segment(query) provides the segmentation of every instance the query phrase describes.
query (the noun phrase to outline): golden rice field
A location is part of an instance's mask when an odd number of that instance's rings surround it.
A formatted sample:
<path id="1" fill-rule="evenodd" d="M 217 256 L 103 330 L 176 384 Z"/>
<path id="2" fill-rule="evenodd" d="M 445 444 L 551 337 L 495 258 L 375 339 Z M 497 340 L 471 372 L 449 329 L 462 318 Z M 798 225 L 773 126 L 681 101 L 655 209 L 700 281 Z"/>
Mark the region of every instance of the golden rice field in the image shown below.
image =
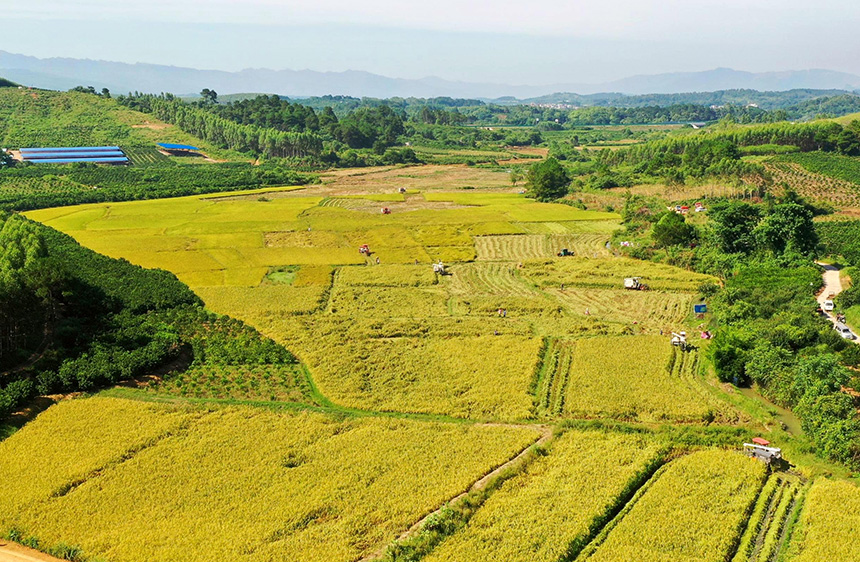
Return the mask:
<path id="1" fill-rule="evenodd" d="M 311 195 L 294 189 L 154 201 L 102 204 L 36 211 L 27 215 L 67 232 L 97 251 L 147 266 L 167 268 L 192 287 L 211 310 L 245 320 L 288 348 L 303 361 L 320 391 L 337 405 L 370 410 L 410 412 L 482 419 L 519 420 L 535 416 L 534 382 L 541 363 L 542 338 L 567 339 L 676 329 L 688 318 L 696 289 L 712 278 L 676 268 L 610 256 L 603 245 L 618 222 L 618 215 L 535 202 L 515 193 L 488 190 L 350 193 L 319 195 L 322 186 Z M 703 420 L 713 408 L 672 378 L 642 357 L 627 367 L 605 371 L 595 364 L 579 363 L 569 376 L 576 382 L 554 396 L 568 405 L 553 415 L 624 418 Z M 291 401 L 293 387 L 277 387 L 290 373 L 246 373 L 240 378 L 221 371 L 198 373 L 165 390 L 184 396 Z M 620 289 L 625 276 L 640 275 L 655 291 L 630 293 Z M 607 348 L 589 338 L 575 344 L 583 357 L 596 357 Z M 444 260 L 451 275 L 436 275 L 429 263 Z M 668 339 L 644 343 L 644 349 L 668 350 Z M 554 258 L 560 244 L 578 253 L 576 257 Z M 392 215 L 365 212 L 382 204 L 392 206 Z M 635 373 L 643 371 L 659 374 L 649 386 Z M 357 252 L 362 243 L 370 246 L 369 257 Z M 579 385 L 584 393 L 580 400 L 572 392 Z M 226 389 L 214 392 L 219 380 Z"/>
<path id="2" fill-rule="evenodd" d="M 641 437 L 598 433 L 569 431 L 553 444 L 549 454 L 531 463 L 523 473 L 508 481 L 488 499 L 463 529 L 448 539 L 425 560 L 429 562 L 497 562 L 554 562 L 563 558 L 573 548 L 580 549 L 589 538 L 593 528 L 600 527 L 625 490 L 659 455 L 658 446 Z"/>
<path id="3" fill-rule="evenodd" d="M 764 464 L 736 452 L 711 450 L 691 454 L 669 464 L 648 487 L 587 560 L 591 562 L 628 562 L 645 559 L 650 562 L 709 562 L 725 560 L 730 557 L 737 537 L 747 516 L 747 511 L 755 500 L 763 484 L 766 472 Z"/>
<path id="4" fill-rule="evenodd" d="M 855 485 L 847 482 L 820 479 L 813 483 L 807 495 L 798 530 L 793 537 L 793 549 L 797 555 L 791 559 L 796 562 L 815 562 L 819 561 L 838 562 L 854 562 L 860 559 L 860 543 L 856 540 L 860 529 L 860 489 Z"/>
<path id="5" fill-rule="evenodd" d="M 563 381 L 554 385 L 547 383 L 548 394 L 555 394 L 546 401 L 551 404 L 564 403 L 554 412 L 579 417 L 606 417 L 634 421 L 702 421 L 713 417 L 714 413 L 710 406 L 685 378 L 680 377 L 673 369 L 673 350 L 662 336 L 605 336 L 574 340 L 560 345 L 558 365 L 554 373 L 546 374 Z"/>
<path id="6" fill-rule="evenodd" d="M 0 444 L 1 527 L 37 537 L 44 546 L 63 542 L 79 546 L 86 555 L 118 562 L 195 560 L 263 560 L 352 561 L 380 548 L 415 521 L 466 488 L 480 476 L 518 453 L 539 436 L 534 429 L 424 422 L 379 418 L 341 419 L 314 413 L 276 413 L 261 409 L 236 407 L 205 410 L 187 410 L 109 398 L 89 398 L 58 405 Z"/>
<path id="7" fill-rule="evenodd" d="M 564 247 L 579 256 L 595 258 L 612 255 L 605 247 L 610 237 L 599 234 L 584 233 L 582 234 L 534 234 L 483 236 L 475 238 L 475 246 L 478 260 L 487 261 L 522 261 L 556 256 Z"/>
<path id="8" fill-rule="evenodd" d="M 7 529 L 16 524 L 18 515 L 37 502 L 64 495 L 77 485 L 108 467 L 119 464 L 128 456 L 155 443 L 188 425 L 198 415 L 189 411 L 142 403 L 100 399 L 63 401 L 40 415 L 36 421 L 27 425 L 11 437 L 0 443 L 0 476 L 3 492 L 0 496 L 0 528 Z"/>
<path id="9" fill-rule="evenodd" d="M 554 296 L 573 314 L 586 314 L 600 320 L 630 324 L 635 323 L 652 331 L 661 329 L 667 332 L 678 329 L 693 310 L 694 296 L 688 293 L 657 291 L 640 291 L 572 286 L 566 285 L 564 289 L 556 288 L 546 289 Z"/>
<path id="10" fill-rule="evenodd" d="M 427 326 L 416 326 L 415 331 L 395 330 L 389 334 L 376 331 L 381 322 L 357 325 L 347 318 L 297 319 L 291 331 L 281 333 L 281 338 L 297 350 L 299 358 L 308 365 L 320 391 L 337 404 L 361 409 L 423 413 L 440 413 L 459 417 L 483 419 L 524 419 L 530 417 L 532 401 L 529 389 L 541 343 L 540 339 L 514 333 L 495 336 L 492 329 L 482 324 L 474 324 L 452 337 L 427 335 Z"/>
<path id="11" fill-rule="evenodd" d="M 710 276 L 656 263 L 624 258 L 597 260 L 577 256 L 553 260 L 536 260 L 524 262 L 522 272 L 523 276 L 541 287 L 560 287 L 562 283 L 567 287 L 609 288 L 614 289 L 623 288 L 623 280 L 628 277 L 641 277 L 643 283 L 647 284 L 651 290 L 693 293 L 704 283 L 717 283 L 716 279 Z"/>

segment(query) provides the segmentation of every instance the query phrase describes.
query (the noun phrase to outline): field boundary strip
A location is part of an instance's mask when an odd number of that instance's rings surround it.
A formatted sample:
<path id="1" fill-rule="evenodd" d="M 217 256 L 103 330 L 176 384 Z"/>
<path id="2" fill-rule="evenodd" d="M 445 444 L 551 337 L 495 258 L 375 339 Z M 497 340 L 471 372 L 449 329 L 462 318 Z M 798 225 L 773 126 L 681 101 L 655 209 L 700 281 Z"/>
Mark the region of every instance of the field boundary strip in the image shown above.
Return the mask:
<path id="1" fill-rule="evenodd" d="M 418 533 L 431 518 L 438 516 L 445 508 L 463 501 L 471 494 L 479 493 L 489 488 L 495 488 L 496 484 L 521 471 L 531 459 L 529 457 L 530 453 L 551 442 L 556 436 L 551 426 L 543 425 L 521 425 L 489 422 L 477 424 L 482 426 L 497 427 L 524 427 L 538 430 L 538 438 L 507 461 L 493 469 L 474 482 L 467 490 L 446 501 L 442 505 L 423 516 L 394 540 L 377 551 L 358 560 L 358 562 L 370 562 L 381 560 L 390 547 L 406 540 Z M 476 506 L 476 510 L 481 506 Z"/>

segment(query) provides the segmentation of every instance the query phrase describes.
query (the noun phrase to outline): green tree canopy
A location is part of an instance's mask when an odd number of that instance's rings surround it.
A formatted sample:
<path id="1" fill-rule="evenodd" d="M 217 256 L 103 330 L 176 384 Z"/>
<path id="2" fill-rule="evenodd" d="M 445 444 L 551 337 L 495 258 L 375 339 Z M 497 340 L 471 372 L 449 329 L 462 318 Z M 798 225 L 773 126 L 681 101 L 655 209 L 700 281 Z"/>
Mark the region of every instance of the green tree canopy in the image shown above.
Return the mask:
<path id="1" fill-rule="evenodd" d="M 529 195 L 540 201 L 549 202 L 564 197 L 568 192 L 568 187 L 571 180 L 567 173 L 555 158 L 550 157 L 543 161 L 533 164 L 530 168 L 527 174 L 527 184 L 529 188 Z"/>
<path id="2" fill-rule="evenodd" d="M 790 202 L 777 205 L 772 210 L 757 227 L 757 232 L 764 246 L 779 255 L 789 251 L 804 255 L 810 255 L 814 253 L 818 242 L 818 237 L 814 227 L 812 213 L 809 209 L 799 203 Z"/>
<path id="3" fill-rule="evenodd" d="M 652 236 L 654 240 L 659 246 L 664 247 L 691 243 L 696 235 L 695 227 L 687 223 L 682 215 L 671 211 L 666 211 L 653 227 L 652 232 Z"/>
<path id="4" fill-rule="evenodd" d="M 756 248 L 757 243 L 754 233 L 755 228 L 761 220 L 761 213 L 759 208 L 751 204 L 738 201 L 721 202 L 711 206 L 708 213 L 711 220 L 713 233 L 721 250 L 726 253 L 741 253 L 748 254 L 753 252 Z"/>

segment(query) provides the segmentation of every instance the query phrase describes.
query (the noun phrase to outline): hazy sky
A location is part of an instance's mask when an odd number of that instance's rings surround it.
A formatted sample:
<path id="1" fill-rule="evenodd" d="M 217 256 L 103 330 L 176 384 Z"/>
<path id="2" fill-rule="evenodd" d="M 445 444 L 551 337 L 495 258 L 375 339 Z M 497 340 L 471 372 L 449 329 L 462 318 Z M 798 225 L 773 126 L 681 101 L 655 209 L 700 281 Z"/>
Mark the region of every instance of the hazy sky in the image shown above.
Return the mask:
<path id="1" fill-rule="evenodd" d="M 264 67 L 328 71 L 365 70 L 395 77 L 416 78 L 432 75 L 454 80 L 541 84 L 564 82 L 598 82 L 636 74 L 704 70 L 720 66 L 752 71 L 822 68 L 860 73 L 860 3 L 856 0 L 586 0 L 545 0 L 529 2 L 508 0 L 435 0 L 429 3 L 404 0 L 325 0 L 303 1 L 259 0 L 21 0 L 4 9 L 0 25 L 0 50 L 43 57 L 57 56 L 165 64 L 227 70 Z"/>

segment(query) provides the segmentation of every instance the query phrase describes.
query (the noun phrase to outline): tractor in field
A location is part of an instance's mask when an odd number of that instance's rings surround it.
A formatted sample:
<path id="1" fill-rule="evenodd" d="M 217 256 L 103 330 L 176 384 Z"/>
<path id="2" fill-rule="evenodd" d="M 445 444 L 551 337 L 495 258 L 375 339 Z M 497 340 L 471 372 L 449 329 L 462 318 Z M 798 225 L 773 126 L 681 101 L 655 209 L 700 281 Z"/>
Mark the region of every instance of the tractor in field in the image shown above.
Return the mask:
<path id="1" fill-rule="evenodd" d="M 372 253 L 371 252 L 368 245 L 364 244 L 359 247 L 359 253 L 363 255 L 368 256 Z"/>
<path id="2" fill-rule="evenodd" d="M 560 257 L 574 256 L 575 255 L 573 251 L 571 251 L 567 248 L 563 248 L 560 252 L 557 253 L 557 256 Z"/>
<path id="3" fill-rule="evenodd" d="M 389 207 L 384 207 L 381 209 L 381 213 L 386 215 L 391 214 L 391 211 Z"/>
<path id="4" fill-rule="evenodd" d="M 624 288 L 628 290 L 633 290 L 646 291 L 650 288 L 646 284 L 642 283 L 641 277 L 633 277 L 629 278 L 624 278 Z"/>

